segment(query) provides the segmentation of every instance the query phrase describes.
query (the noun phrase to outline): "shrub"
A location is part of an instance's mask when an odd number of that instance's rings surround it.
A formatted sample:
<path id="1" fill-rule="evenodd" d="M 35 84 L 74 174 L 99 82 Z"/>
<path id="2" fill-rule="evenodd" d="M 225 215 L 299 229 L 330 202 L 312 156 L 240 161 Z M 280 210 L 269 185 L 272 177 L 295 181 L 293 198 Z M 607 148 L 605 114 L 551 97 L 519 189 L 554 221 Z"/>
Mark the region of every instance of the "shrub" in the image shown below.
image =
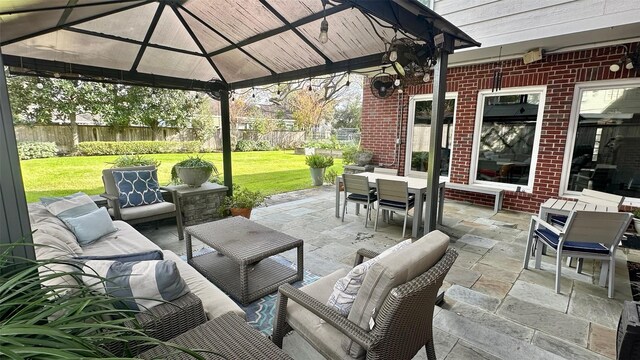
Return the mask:
<path id="1" fill-rule="evenodd" d="M 344 147 L 342 151 L 342 156 L 343 164 L 346 165 L 354 164 L 356 161 L 356 155 L 359 150 L 359 146 L 354 144 Z"/>
<path id="2" fill-rule="evenodd" d="M 333 157 L 329 156 L 328 156 L 316 154 L 305 157 L 305 164 L 312 168 L 326 168 L 332 166 L 334 162 Z"/>
<path id="3" fill-rule="evenodd" d="M 324 182 L 327 183 L 331 184 L 335 184 L 336 178 L 338 174 L 337 173 L 334 169 L 331 168 L 326 170 L 324 176 Z"/>
<path id="4" fill-rule="evenodd" d="M 136 141 L 114 142 L 103 142 L 97 141 L 95 142 L 81 142 L 78 146 L 78 152 L 83 155 L 93 156 L 94 155 L 110 155 L 133 154 L 175 153 L 194 153 L 200 151 L 201 143 L 197 141 L 178 142 L 170 141 Z"/>
<path id="5" fill-rule="evenodd" d="M 56 156 L 58 152 L 57 145 L 53 142 L 20 142 L 17 146 L 20 159 L 24 160 L 40 158 L 47 158 Z"/>
<path id="6" fill-rule="evenodd" d="M 252 140 L 246 140 L 242 139 L 237 142 L 236 147 L 236 151 L 242 152 L 253 151 L 256 147 L 256 142 Z"/>
<path id="7" fill-rule="evenodd" d="M 268 140 L 260 140 L 256 142 L 256 150 L 259 151 L 270 151 L 274 149 L 274 148 Z"/>
<path id="8" fill-rule="evenodd" d="M 159 167 L 161 163 L 155 159 L 151 158 L 144 157 L 140 155 L 124 155 L 119 157 L 112 163 L 111 162 L 113 168 L 131 167 L 138 166 L 152 166 Z"/>

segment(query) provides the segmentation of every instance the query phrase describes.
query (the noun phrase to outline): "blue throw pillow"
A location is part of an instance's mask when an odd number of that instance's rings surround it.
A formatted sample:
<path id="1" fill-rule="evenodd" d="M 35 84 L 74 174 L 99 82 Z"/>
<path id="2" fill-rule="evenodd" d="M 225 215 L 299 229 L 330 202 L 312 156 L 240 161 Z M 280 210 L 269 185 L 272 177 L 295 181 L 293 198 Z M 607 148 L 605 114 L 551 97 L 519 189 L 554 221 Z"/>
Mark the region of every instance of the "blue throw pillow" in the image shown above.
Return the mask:
<path id="1" fill-rule="evenodd" d="M 162 251 L 158 250 L 154 250 L 150 251 L 128 254 L 111 255 L 103 256 L 78 256 L 73 258 L 73 259 L 85 261 L 88 260 L 111 260 L 121 262 L 123 263 L 128 262 L 140 261 L 159 260 L 163 260 L 163 255 Z"/>
<path id="2" fill-rule="evenodd" d="M 89 244 L 108 234 L 109 234 L 118 230 L 113 224 L 113 222 L 106 208 L 102 207 L 88 214 L 72 218 L 65 219 L 65 222 L 69 228 L 75 235 L 78 242 L 81 246 Z"/>
<path id="3" fill-rule="evenodd" d="M 190 291 L 187 285 L 181 276 L 175 262 L 170 260 L 157 260 L 121 263 L 117 261 L 101 260 L 89 260 L 84 262 L 82 282 L 98 291 L 120 298 L 123 305 L 127 308 L 134 310 L 144 310 L 161 304 L 167 301 L 172 301 L 182 296 Z"/>
<path id="4" fill-rule="evenodd" d="M 114 180 L 119 192 L 119 200 L 121 208 L 126 208 L 159 203 L 164 201 L 161 193 L 159 187 L 156 170 L 140 170 L 136 171 L 113 171 Z"/>

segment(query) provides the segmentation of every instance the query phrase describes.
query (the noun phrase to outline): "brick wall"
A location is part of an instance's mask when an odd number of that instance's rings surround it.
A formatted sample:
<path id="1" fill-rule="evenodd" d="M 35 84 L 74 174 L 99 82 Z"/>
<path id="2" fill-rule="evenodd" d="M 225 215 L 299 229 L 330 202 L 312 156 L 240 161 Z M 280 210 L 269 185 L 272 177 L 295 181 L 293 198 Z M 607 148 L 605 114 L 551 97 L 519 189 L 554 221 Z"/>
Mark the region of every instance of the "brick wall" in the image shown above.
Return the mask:
<path id="1" fill-rule="evenodd" d="M 567 133 L 576 82 L 581 82 L 640 77 L 640 71 L 622 69 L 614 73 L 609 70 L 610 65 L 620 60 L 624 51 L 622 47 L 613 46 L 558 54 L 545 55 L 541 61 L 526 65 L 519 59 L 504 61 L 502 65 L 503 73 L 502 88 L 547 85 L 547 90 L 538 156 L 532 193 L 505 192 L 504 208 L 529 212 L 537 212 L 540 203 L 551 197 L 558 197 Z M 362 119 L 362 147 L 374 152 L 373 163 L 400 169 L 400 173 L 404 172 L 409 96 L 417 94 L 432 94 L 433 84 L 407 86 L 402 94 L 396 93 L 388 99 L 376 99 L 366 85 L 364 89 Z M 491 89 L 494 65 L 490 63 L 450 68 L 447 75 L 447 92 L 458 92 L 450 181 L 458 183 L 469 183 L 469 178 L 478 94 L 479 90 Z M 493 205 L 493 197 L 447 190 L 447 198 L 472 201 L 479 204 Z M 401 140 L 400 146 L 395 144 L 396 134 Z"/>

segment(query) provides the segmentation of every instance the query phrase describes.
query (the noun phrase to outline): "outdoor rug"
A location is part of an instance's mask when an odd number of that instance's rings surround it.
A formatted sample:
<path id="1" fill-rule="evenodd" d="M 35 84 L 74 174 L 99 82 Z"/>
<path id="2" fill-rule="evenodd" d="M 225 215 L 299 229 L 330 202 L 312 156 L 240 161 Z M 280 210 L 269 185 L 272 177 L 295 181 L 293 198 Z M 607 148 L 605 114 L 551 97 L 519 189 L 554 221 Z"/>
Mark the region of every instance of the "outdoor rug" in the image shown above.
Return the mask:
<path id="1" fill-rule="evenodd" d="M 238 304 L 245 312 L 247 316 L 247 323 L 253 327 L 268 336 L 272 334 L 273 319 L 275 315 L 277 292 L 275 292 L 250 303 L 247 307 Z M 312 283 L 321 277 L 306 270 L 305 269 L 303 280 L 292 284 L 296 289 Z M 275 255 L 270 258 L 284 265 L 295 269 L 295 264 L 280 255 Z M 194 257 L 216 251 L 208 247 L 205 247 L 193 253 Z M 182 255 L 182 260 L 186 261 L 186 255 Z"/>

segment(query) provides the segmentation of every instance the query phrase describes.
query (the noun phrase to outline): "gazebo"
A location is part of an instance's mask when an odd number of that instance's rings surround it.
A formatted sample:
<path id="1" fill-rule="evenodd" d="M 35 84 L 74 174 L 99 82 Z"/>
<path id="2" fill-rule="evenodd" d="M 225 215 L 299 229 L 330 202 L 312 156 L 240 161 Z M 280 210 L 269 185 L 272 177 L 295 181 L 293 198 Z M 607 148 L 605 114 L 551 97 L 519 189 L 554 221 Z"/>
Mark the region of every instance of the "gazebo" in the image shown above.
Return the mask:
<path id="1" fill-rule="evenodd" d="M 434 105 L 428 180 L 430 201 L 427 210 L 427 230 L 435 228 L 437 189 L 439 166 L 441 136 L 448 55 L 455 50 L 480 44 L 416 0 L 47 0 L 8 0 L 0 3 L 0 42 L 2 57 L 0 64 L 0 193 L 0 243 L 15 243 L 30 240 L 30 229 L 3 66 L 14 68 L 21 74 L 79 80 L 192 90 L 206 92 L 221 102 L 224 180 L 230 190 L 232 183 L 229 111 L 229 92 L 236 89 L 309 78 L 326 74 L 381 66 L 384 62 L 393 63 L 396 56 L 388 57 L 396 40 L 403 39 L 430 51 L 417 56 L 428 56 L 436 62 L 434 73 Z M 33 258 L 32 250 L 18 246 L 13 254 Z"/>

